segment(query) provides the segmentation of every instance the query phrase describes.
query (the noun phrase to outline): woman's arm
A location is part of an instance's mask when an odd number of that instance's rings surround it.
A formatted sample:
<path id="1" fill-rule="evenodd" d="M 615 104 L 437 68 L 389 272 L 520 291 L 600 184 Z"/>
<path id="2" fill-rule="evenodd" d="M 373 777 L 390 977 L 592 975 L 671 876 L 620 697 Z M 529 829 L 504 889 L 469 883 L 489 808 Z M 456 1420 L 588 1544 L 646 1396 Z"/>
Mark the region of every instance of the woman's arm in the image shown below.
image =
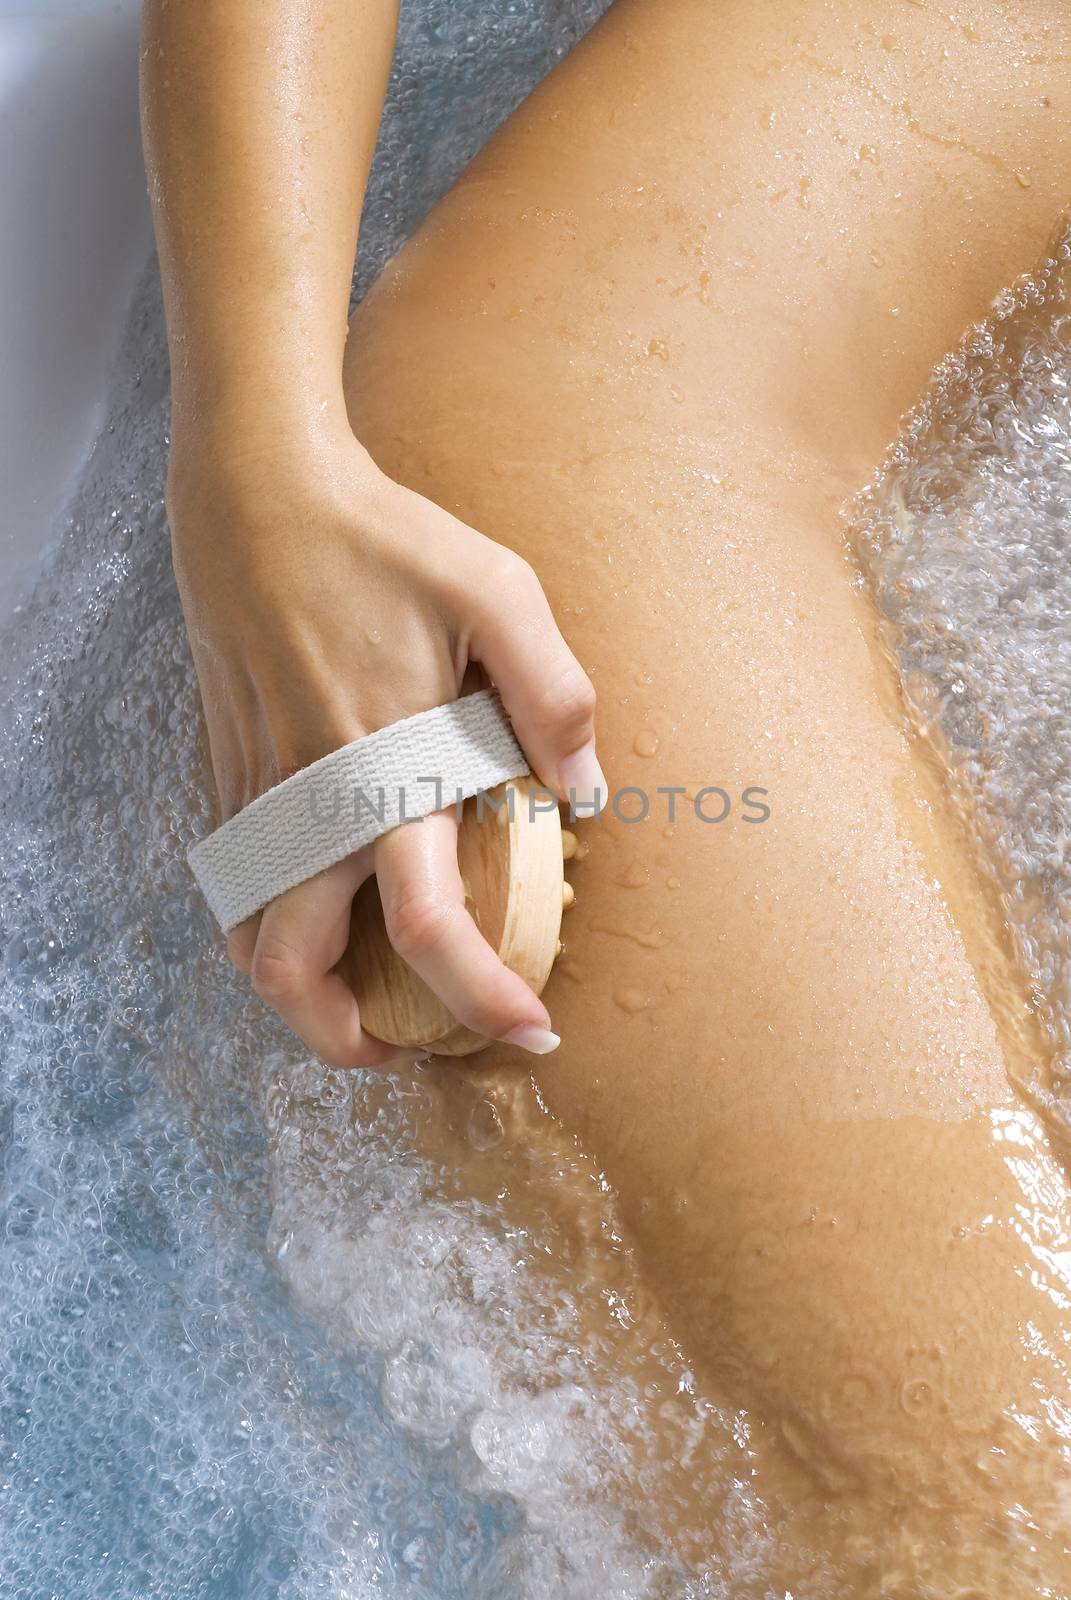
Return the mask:
<path id="1" fill-rule="evenodd" d="M 345 420 L 340 376 L 360 209 L 384 98 L 398 9 L 396 0 L 205 0 L 197 5 L 146 0 L 142 68 L 144 132 L 172 356 L 173 464 L 177 469 L 217 445 L 273 449 L 281 431 L 295 443 Z"/>
<path id="2" fill-rule="evenodd" d="M 167 497 L 175 565 L 198 676 L 223 814 L 228 817 L 280 778 L 368 731 L 456 696 L 468 661 L 480 661 L 500 688 L 529 761 L 545 783 L 584 797 L 603 781 L 594 755 L 592 686 L 560 636 L 534 572 L 519 558 L 380 473 L 348 425 L 341 377 L 359 213 L 387 78 L 397 7 L 393 0 L 146 0 L 142 64 L 143 122 L 171 349 L 173 420 Z M 362 1033 L 354 999 L 334 969 L 347 941 L 351 897 L 374 869 L 393 942 L 467 1026 L 541 1051 L 555 1043 L 543 1003 L 492 953 L 465 909 L 451 816 L 402 829 L 280 898 L 232 934 L 229 949 L 260 993 L 321 1056 L 340 1065 L 382 1062 L 393 1050 Z"/>

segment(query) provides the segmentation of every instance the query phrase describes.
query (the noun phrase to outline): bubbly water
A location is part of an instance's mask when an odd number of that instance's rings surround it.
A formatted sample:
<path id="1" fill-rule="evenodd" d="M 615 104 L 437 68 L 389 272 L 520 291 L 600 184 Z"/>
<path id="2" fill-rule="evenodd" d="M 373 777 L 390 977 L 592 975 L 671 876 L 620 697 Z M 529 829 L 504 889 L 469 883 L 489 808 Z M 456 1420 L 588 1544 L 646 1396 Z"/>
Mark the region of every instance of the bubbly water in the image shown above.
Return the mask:
<path id="1" fill-rule="evenodd" d="M 1071 406 L 1071 233 L 1065 227 L 1042 266 L 999 296 L 988 319 L 970 331 L 935 373 L 929 394 L 905 425 L 882 470 L 852 509 L 853 534 L 868 580 L 886 618 L 912 720 L 939 752 L 951 779 L 952 798 L 975 836 L 1054 1047 L 1055 1068 L 1025 1087 L 1066 1122 L 1065 1080 L 1071 1053 Z"/>
<path id="2" fill-rule="evenodd" d="M 599 1176 L 546 1127 L 530 1088 L 484 1091 L 477 1073 L 445 1114 L 432 1078 L 331 1073 L 313 1064 L 231 970 L 185 868 L 184 844 L 205 818 L 210 785 L 199 748 L 196 692 L 170 567 L 163 506 L 168 374 L 155 268 L 136 298 L 105 432 L 52 560 L 0 649 L 2 924 L 0 1175 L 4 1195 L 0 1286 L 0 1600 L 366 1600 L 552 1600 L 741 1594 L 762 1566 L 764 1514 L 746 1493 L 746 1427 L 703 1408 L 672 1348 L 640 1349 L 629 1268 Z M 859 542 L 896 636 L 915 714 L 942 735 L 1060 1040 L 1068 1028 L 1067 851 L 1071 572 L 1065 547 L 1071 483 L 1069 252 L 1065 249 L 954 356 L 857 515 Z M 363 287 L 497 122 L 600 10 L 604 0 L 429 0 L 406 11 L 379 164 L 370 189 L 358 284 Z M 689 1477 L 701 1459 L 734 1541 L 721 1570 L 686 1565 L 648 1508 L 673 1500 L 673 1462 Z M 612 1489 L 623 1478 L 647 1513 L 639 1527 Z"/>

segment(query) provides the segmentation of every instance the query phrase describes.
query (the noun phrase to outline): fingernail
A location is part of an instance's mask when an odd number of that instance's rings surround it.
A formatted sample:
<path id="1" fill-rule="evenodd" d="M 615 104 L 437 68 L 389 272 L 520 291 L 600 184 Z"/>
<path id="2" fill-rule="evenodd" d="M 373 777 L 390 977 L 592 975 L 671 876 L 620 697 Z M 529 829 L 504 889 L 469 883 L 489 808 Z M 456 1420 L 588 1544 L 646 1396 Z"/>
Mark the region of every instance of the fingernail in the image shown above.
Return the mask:
<path id="1" fill-rule="evenodd" d="M 598 815 L 608 796 L 608 788 L 606 780 L 596 756 L 593 739 L 560 763 L 559 778 L 565 799 L 569 800 L 575 810 L 581 807 Z"/>
<path id="2" fill-rule="evenodd" d="M 545 1055 L 555 1050 L 560 1043 L 560 1036 L 549 1029 L 531 1024 L 516 1027 L 502 1038 L 502 1042 L 513 1044 L 525 1050 L 538 1055 Z"/>

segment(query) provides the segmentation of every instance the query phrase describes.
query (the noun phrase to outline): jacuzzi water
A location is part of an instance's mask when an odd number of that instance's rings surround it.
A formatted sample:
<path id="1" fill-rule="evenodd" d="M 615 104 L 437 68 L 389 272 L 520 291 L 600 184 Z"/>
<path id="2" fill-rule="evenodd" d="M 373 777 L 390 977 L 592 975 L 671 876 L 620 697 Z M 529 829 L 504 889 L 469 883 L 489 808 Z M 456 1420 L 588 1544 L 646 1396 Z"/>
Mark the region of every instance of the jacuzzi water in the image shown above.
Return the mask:
<path id="1" fill-rule="evenodd" d="M 136 296 L 106 428 L 46 570 L 0 645 L 3 901 L 0 1324 L 0 1600 L 314 1600 L 715 1596 L 760 1591 L 765 1543 L 777 1535 L 746 1490 L 747 1426 L 704 1407 L 671 1346 L 639 1349 L 630 1269 L 600 1177 L 548 1127 L 523 1087 L 509 1102 L 474 1089 L 446 1126 L 425 1075 L 334 1074 L 311 1062 L 229 968 L 187 872 L 184 846 L 209 807 L 195 690 L 171 573 L 163 507 L 168 375 L 156 269 Z M 1071 413 L 1065 373 L 1071 326 L 1071 252 L 1063 246 L 1051 267 L 1009 298 L 950 364 L 857 514 L 860 547 L 895 636 L 914 713 L 940 735 L 1059 1041 L 1068 1034 L 1069 814 Z M 601 0 L 424 0 L 407 8 L 359 267 L 362 287 L 500 118 L 604 6 Z M 628 1506 L 672 1503 L 674 1463 L 690 1475 L 701 1460 L 724 1510 L 721 1565 L 688 1563 L 648 1515 L 640 1527 Z"/>
<path id="2" fill-rule="evenodd" d="M 1051 1039 L 1054 1059 L 1027 1089 L 1053 1114 L 1064 1118 L 1063 1089 L 1071 1030 L 1071 511 L 1071 232 L 1061 230 L 1046 261 L 1000 295 L 987 322 L 971 330 L 935 373 L 928 396 L 906 423 L 881 472 L 852 508 L 853 530 L 862 565 L 887 623 L 912 721 L 939 752 L 950 778 L 950 795 L 976 839 Z"/>

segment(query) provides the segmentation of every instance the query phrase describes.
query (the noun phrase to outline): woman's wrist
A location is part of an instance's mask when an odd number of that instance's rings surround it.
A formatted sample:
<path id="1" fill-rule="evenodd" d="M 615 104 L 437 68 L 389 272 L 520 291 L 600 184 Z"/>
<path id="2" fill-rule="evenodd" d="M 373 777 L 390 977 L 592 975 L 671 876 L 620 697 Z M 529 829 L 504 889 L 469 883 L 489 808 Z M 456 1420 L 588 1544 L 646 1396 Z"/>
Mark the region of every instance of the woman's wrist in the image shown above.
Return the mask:
<path id="1" fill-rule="evenodd" d="M 173 385 L 171 423 L 171 453 L 189 459 L 209 459 L 218 449 L 231 453 L 269 453 L 278 445 L 299 447 L 331 436 L 342 437 L 349 427 L 340 373 L 330 381 L 312 383 L 298 370 L 288 379 L 213 386 Z"/>
<path id="2" fill-rule="evenodd" d="M 289 494 L 300 494 L 302 484 L 326 488 L 341 459 L 345 461 L 347 480 L 366 469 L 370 482 L 377 474 L 373 463 L 351 431 L 340 384 L 337 397 L 295 394 L 282 398 L 260 391 L 248 396 L 230 396 L 228 402 L 195 408 L 183 407 L 173 416 L 167 490 L 173 510 L 197 501 L 203 504 L 206 491 L 230 507 L 252 497 L 270 495 L 273 485 L 286 483 Z"/>

